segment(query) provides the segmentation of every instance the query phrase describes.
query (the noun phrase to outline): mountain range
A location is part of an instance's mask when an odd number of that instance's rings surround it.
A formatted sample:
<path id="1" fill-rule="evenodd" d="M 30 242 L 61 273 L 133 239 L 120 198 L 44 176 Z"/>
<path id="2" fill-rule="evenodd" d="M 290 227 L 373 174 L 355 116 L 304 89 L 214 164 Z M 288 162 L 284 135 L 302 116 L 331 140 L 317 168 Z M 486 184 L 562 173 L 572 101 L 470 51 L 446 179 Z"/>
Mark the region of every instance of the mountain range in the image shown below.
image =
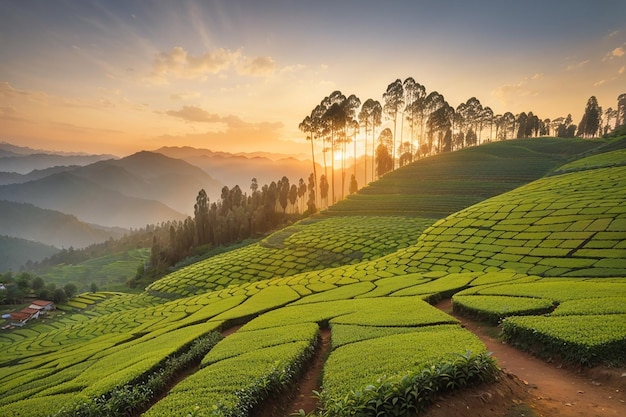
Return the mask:
<path id="1" fill-rule="evenodd" d="M 153 151 L 167 156 L 183 160 L 202 169 L 217 180 L 230 188 L 238 185 L 244 192 L 248 191 L 252 178 L 256 178 L 259 185 L 269 184 L 280 179 L 285 176 L 293 183 L 297 183 L 301 177 L 306 182 L 312 172 L 312 165 L 310 160 L 302 160 L 283 155 L 259 152 L 233 154 L 189 147 L 163 147 Z M 321 168 L 318 164 L 318 173 Z"/>
<path id="2" fill-rule="evenodd" d="M 182 220 L 193 213 L 195 199 L 200 189 L 205 189 L 211 201 L 219 200 L 222 187 L 239 185 L 246 193 L 253 177 L 257 179 L 260 186 L 287 176 L 295 184 L 301 177 L 306 181 L 312 169 L 310 161 L 297 159 L 283 155 L 260 152 L 235 154 L 188 147 L 164 147 L 151 152 L 143 151 L 121 158 L 110 155 L 95 155 L 47 151 L 0 142 L 0 236 L 4 238 L 0 258 L 7 256 L 8 247 L 12 245 L 12 253 L 34 253 L 30 260 L 38 260 L 52 248 L 83 247 L 119 236 L 130 229 L 171 220 Z M 47 247 L 34 249 L 36 242 Z"/>

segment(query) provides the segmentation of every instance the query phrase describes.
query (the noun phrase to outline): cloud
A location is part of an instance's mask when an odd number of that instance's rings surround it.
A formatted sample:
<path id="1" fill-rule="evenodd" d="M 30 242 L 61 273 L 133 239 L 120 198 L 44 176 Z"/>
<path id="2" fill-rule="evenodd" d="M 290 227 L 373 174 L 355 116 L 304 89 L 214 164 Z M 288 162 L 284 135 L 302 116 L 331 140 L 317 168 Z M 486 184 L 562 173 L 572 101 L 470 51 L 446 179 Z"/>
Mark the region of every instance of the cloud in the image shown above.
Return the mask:
<path id="1" fill-rule="evenodd" d="M 568 65 L 566 69 L 569 71 L 582 68 L 588 64 L 589 64 L 590 60 L 587 60 Z"/>
<path id="2" fill-rule="evenodd" d="M 166 52 L 162 52 L 157 55 L 154 60 L 151 73 L 151 79 L 155 82 L 162 83 L 166 83 L 169 76 L 178 78 L 191 79 L 204 78 L 209 74 L 217 74 L 228 69 L 237 63 L 241 55 L 241 51 L 233 51 L 221 48 L 211 51 L 199 56 L 195 56 L 187 52 L 184 48 L 177 46 Z"/>
<path id="3" fill-rule="evenodd" d="M 625 73 L 626 71 L 626 66 L 622 66 L 618 71 L 618 74 L 621 75 Z"/>
<path id="4" fill-rule="evenodd" d="M 166 112 L 167 115 L 180 118 L 188 122 L 202 122 L 211 123 L 220 122 L 223 120 L 219 115 L 210 113 L 206 111 L 199 107 L 191 105 L 186 105 L 180 110 L 171 110 Z"/>
<path id="5" fill-rule="evenodd" d="M 242 120 L 236 116 L 226 116 L 221 119 L 226 122 L 228 126 L 225 130 L 203 132 L 203 133 L 180 135 L 167 135 L 158 137 L 153 140 L 160 145 L 185 145 L 197 147 L 220 149 L 224 149 L 224 144 L 228 142 L 228 148 L 230 152 L 248 152 L 252 150 L 257 150 L 261 148 L 272 151 L 281 151 L 288 152 L 297 149 L 301 151 L 301 146 L 292 142 L 286 141 L 281 139 L 281 131 L 284 126 L 282 122 L 271 122 L 249 123 Z"/>
<path id="6" fill-rule="evenodd" d="M 221 116 L 217 114 L 211 113 L 197 106 L 191 105 L 186 105 L 180 110 L 170 110 L 164 113 L 170 116 L 180 118 L 187 122 L 216 123 L 222 124 L 228 129 L 250 130 L 258 129 L 260 125 L 246 122 L 239 117 L 234 115 Z"/>
<path id="7" fill-rule="evenodd" d="M 23 98 L 31 101 L 42 102 L 48 102 L 49 96 L 42 92 L 31 91 L 15 89 L 7 82 L 0 82 L 0 98 L 11 99 L 18 99 Z"/>
<path id="8" fill-rule="evenodd" d="M 491 92 L 492 95 L 504 103 L 508 102 L 510 98 L 515 97 L 536 96 L 540 93 L 528 86 L 533 82 L 543 78 L 543 74 L 535 74 L 529 78 L 527 77 L 516 83 L 506 84 L 500 86 Z"/>
<path id="9" fill-rule="evenodd" d="M 176 46 L 169 51 L 159 53 L 154 59 L 150 76 L 151 81 L 158 84 L 166 84 L 170 77 L 185 79 L 205 79 L 210 75 L 217 75 L 228 71 L 234 68 L 239 75 L 264 76 L 274 73 L 276 64 L 272 57 L 244 57 L 241 50 L 232 50 L 221 48 L 215 49 L 198 56 L 193 55 L 180 46 Z"/>
<path id="10" fill-rule="evenodd" d="M 607 81 L 603 79 L 598 81 L 593 84 L 593 87 L 597 87 L 602 85 L 606 83 Z"/>
<path id="11" fill-rule="evenodd" d="M 621 58 L 626 55 L 626 43 L 621 46 L 615 48 L 604 56 L 603 61 L 610 60 L 618 58 Z"/>
<path id="12" fill-rule="evenodd" d="M 3 106 L 1 107 L 0 108 L 0 119 L 9 120 L 20 120 L 17 116 L 17 111 L 15 107 L 9 106 Z"/>
<path id="13" fill-rule="evenodd" d="M 171 100 L 180 101 L 184 101 L 189 99 L 196 98 L 200 96 L 200 93 L 196 92 L 183 92 L 179 93 L 174 93 L 170 94 L 170 98 Z"/>
<path id="14" fill-rule="evenodd" d="M 271 75 L 275 72 L 276 66 L 274 59 L 270 57 L 258 57 L 256 58 L 245 58 L 239 67 L 238 73 L 242 75 L 259 76 Z"/>

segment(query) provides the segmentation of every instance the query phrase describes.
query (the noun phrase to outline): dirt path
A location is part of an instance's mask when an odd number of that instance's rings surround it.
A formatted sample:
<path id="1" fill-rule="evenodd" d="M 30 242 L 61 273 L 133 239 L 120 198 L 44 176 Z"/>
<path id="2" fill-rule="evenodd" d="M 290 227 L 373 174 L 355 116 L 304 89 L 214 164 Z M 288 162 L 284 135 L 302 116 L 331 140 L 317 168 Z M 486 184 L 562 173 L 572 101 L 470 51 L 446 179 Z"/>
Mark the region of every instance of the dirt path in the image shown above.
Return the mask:
<path id="1" fill-rule="evenodd" d="M 327 328 L 320 328 L 321 340 L 319 347 L 316 352 L 308 369 L 298 384 L 297 391 L 292 403 L 287 406 L 288 411 L 287 416 L 302 410 L 307 414 L 315 410 L 317 403 L 317 399 L 312 396 L 312 390 L 320 391 L 320 379 L 324 364 L 331 347 L 331 331 Z"/>
<path id="2" fill-rule="evenodd" d="M 476 402 L 476 391 L 468 393 L 465 399 L 468 409 L 473 409 L 470 415 L 477 416 L 531 416 L 550 417 L 554 416 L 573 417 L 619 417 L 626 416 L 626 388 L 622 374 L 625 370 L 596 369 L 578 372 L 559 363 L 549 363 L 510 346 L 494 337 L 494 328 L 474 322 L 451 313 L 451 300 L 447 299 L 435 306 L 460 320 L 464 327 L 478 336 L 497 360 L 499 365 L 507 373 L 516 376 L 527 388 L 528 394 L 525 399 L 511 399 L 510 408 L 503 414 L 490 414 L 489 402 L 482 398 Z M 439 401 L 427 416 L 434 417 L 446 414 L 436 414 L 436 410 L 446 406 L 445 402 Z M 460 414 L 449 409 L 450 415 L 462 416 Z M 509 386 L 511 381 L 505 381 Z M 456 395 L 462 397 L 465 393 Z M 515 379 L 511 375 L 508 379 Z M 461 398 L 454 398 L 458 402 Z"/>

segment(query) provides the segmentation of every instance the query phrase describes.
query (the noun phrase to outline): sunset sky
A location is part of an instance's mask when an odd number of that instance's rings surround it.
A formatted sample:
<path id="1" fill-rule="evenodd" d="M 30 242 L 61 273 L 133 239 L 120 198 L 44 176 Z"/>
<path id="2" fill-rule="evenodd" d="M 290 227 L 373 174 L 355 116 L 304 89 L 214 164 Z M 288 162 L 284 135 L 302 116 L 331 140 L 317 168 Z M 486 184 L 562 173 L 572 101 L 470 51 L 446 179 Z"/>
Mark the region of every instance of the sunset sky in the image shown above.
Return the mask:
<path id="1" fill-rule="evenodd" d="M 0 5 L 0 141 L 44 149 L 125 155 L 144 149 L 183 145 L 235 152 L 265 151 L 306 155 L 311 150 L 297 126 L 322 98 L 337 89 L 365 100 L 371 98 L 381 101 L 388 83 L 411 76 L 430 91 L 439 91 L 453 107 L 473 96 L 497 113 L 531 111 L 543 119 L 571 115 L 578 124 L 588 98 L 594 94 L 603 108 L 615 107 L 618 94 L 626 92 L 626 0 L 569 1 L 555 0 L 409 0 L 403 1 L 357 0 L 266 0 L 183 1 L 85 0 L 1 0 Z"/>

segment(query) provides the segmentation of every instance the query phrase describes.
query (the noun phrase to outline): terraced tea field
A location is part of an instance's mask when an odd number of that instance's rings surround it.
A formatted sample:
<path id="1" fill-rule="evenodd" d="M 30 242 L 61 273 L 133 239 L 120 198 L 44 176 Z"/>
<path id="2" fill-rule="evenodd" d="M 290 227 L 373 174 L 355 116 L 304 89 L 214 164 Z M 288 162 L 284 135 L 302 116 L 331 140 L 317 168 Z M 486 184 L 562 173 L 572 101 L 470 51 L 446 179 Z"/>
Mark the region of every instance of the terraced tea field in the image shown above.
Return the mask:
<path id="1" fill-rule="evenodd" d="M 356 414 L 400 416 L 423 409 L 438 393 L 494 379 L 498 374 L 497 362 L 489 356 L 483 343 L 454 319 L 430 304 L 452 296 L 455 311 L 502 323 L 503 336 L 513 344 L 529 340 L 549 351 L 559 350 L 568 361 L 586 365 L 626 363 L 626 310 L 626 174 L 622 151 L 595 153 L 587 160 L 565 161 L 565 157 L 602 146 L 604 142 L 537 139 L 486 145 L 449 155 L 450 166 L 445 168 L 445 155 L 400 169 L 379 182 L 398 180 L 386 210 L 372 210 L 377 215 L 365 215 L 373 205 L 365 202 L 379 184 L 373 184 L 340 210 L 302 221 L 255 244 L 184 268 L 155 283 L 141 296 L 106 293 L 86 294 L 73 301 L 71 313 L 0 335 L 3 356 L 0 360 L 0 416 L 93 415 L 137 415 L 148 408 L 145 416 L 251 416 L 267 398 L 284 398 L 316 351 L 322 329 L 331 329 L 332 345 L 324 368 L 318 415 L 345 416 Z M 398 200 L 409 201 L 427 181 L 417 175 L 419 164 L 441 167 L 434 174 L 442 191 L 447 180 L 452 197 L 455 183 L 462 189 L 461 159 L 470 161 L 475 203 L 457 211 L 450 205 L 429 217 L 418 217 L 429 210 L 418 207 L 391 216 Z M 199 368 L 152 406 L 152 396 L 163 394 L 165 371 L 191 353 L 198 357 Z M 215 333 L 243 324 L 239 330 L 217 342 Z M 366 205 L 352 212 L 348 207 L 360 197 Z M 501 176 L 503 194 L 497 195 L 497 170 Z"/>

